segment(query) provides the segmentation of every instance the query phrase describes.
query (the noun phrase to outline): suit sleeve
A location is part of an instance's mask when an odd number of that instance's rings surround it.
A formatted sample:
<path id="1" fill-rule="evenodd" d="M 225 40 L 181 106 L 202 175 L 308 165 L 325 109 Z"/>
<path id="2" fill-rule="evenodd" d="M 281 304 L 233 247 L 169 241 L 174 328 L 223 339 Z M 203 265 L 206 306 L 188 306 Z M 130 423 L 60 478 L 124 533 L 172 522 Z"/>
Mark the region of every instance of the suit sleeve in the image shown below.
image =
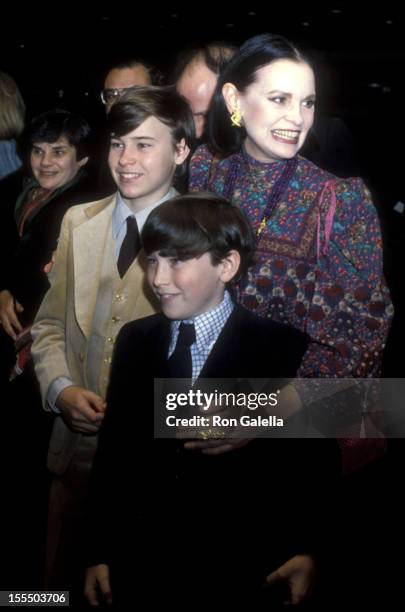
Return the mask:
<path id="1" fill-rule="evenodd" d="M 111 565 L 120 553 L 120 549 L 116 550 L 116 543 L 122 541 L 119 536 L 122 525 L 125 524 L 127 511 L 131 506 L 128 496 L 129 483 L 133 480 L 134 454 L 135 448 L 142 436 L 142 431 L 136 434 L 139 423 L 134 420 L 134 412 L 138 407 L 137 382 L 142 379 L 139 356 L 142 352 L 140 345 L 142 341 L 142 334 L 133 333 L 132 325 L 123 327 L 116 341 L 107 396 L 107 413 L 99 434 L 98 446 L 93 465 L 90 486 L 90 498 L 89 502 L 87 556 L 89 566 L 104 563 Z M 128 520 L 133 521 L 134 517 L 130 516 Z"/>
<path id="2" fill-rule="evenodd" d="M 53 267 L 49 276 L 51 286 L 45 296 L 34 322 L 31 333 L 33 338 L 32 353 L 36 374 L 40 384 L 41 393 L 45 408 L 47 404 L 46 399 L 51 383 L 59 377 L 72 378 L 66 359 L 66 308 L 67 294 L 68 260 L 71 234 L 69 210 L 63 220 Z"/>
<path id="3" fill-rule="evenodd" d="M 285 376 L 288 378 L 294 378 L 298 371 L 308 348 L 309 342 L 309 337 L 305 334 L 294 328 L 285 328 L 283 336 L 280 332 L 280 337 L 277 343 L 277 357 L 281 371 L 285 372 Z M 286 333 L 288 329 L 288 334 Z"/>
<path id="4" fill-rule="evenodd" d="M 22 181 L 21 174 L 19 171 L 0 180 L 0 203 L 2 212 L 0 230 L 0 291 L 5 290 L 9 290 L 12 282 L 12 271 L 15 252 L 19 245 L 20 239 L 14 217 L 14 213 L 16 200 L 22 188 Z"/>

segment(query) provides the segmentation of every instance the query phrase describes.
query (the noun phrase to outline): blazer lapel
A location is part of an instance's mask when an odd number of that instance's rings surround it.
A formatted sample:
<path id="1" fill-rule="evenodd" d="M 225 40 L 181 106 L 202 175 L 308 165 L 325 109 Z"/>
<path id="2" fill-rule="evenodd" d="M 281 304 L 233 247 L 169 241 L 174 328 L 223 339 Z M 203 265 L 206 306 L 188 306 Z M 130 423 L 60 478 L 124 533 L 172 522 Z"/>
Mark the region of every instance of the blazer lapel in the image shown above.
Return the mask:
<path id="1" fill-rule="evenodd" d="M 73 252 L 75 295 L 75 310 L 78 323 L 86 337 L 89 337 L 92 321 L 92 317 L 96 302 L 104 251 L 109 240 L 113 242 L 111 223 L 112 214 L 115 204 L 115 195 L 100 202 L 86 211 L 90 219 L 73 229 Z"/>
<path id="2" fill-rule="evenodd" d="M 239 309 L 236 306 L 228 319 L 208 357 L 200 374 L 199 378 L 218 378 L 235 377 L 240 368 L 238 366 L 241 357 L 239 349 L 240 343 Z"/>
<path id="3" fill-rule="evenodd" d="M 148 343 L 150 350 L 149 367 L 153 370 L 154 386 L 154 409 L 158 408 L 157 398 L 163 398 L 167 391 L 167 383 L 165 382 L 167 357 L 168 349 L 170 341 L 170 321 L 163 317 L 160 324 L 156 329 L 155 333 L 148 338 Z M 155 434 L 158 432 L 155 429 Z"/>
<path id="4" fill-rule="evenodd" d="M 171 335 L 171 322 L 167 319 L 162 317 L 162 322 L 159 327 L 158 334 L 156 340 L 156 346 L 155 361 L 157 377 L 161 378 L 165 378 L 167 373 L 166 367 L 169 347 Z"/>
<path id="5" fill-rule="evenodd" d="M 147 258 L 142 248 L 138 255 L 127 271 L 122 280 L 122 286 L 130 288 L 131 299 L 127 301 L 123 310 L 123 316 L 127 321 L 137 318 L 141 318 L 150 314 L 150 311 L 142 312 L 142 297 L 144 301 L 146 295 L 151 304 L 158 310 L 158 303 L 154 294 L 147 282 L 146 277 L 146 272 Z"/>

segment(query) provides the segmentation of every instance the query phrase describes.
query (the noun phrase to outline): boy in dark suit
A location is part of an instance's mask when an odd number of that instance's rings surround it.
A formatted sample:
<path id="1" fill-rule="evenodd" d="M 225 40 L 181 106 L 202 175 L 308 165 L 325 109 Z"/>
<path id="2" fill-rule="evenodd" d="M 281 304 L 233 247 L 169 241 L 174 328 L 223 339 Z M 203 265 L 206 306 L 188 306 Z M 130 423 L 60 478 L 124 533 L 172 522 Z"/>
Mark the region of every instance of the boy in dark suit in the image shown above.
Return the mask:
<path id="1" fill-rule="evenodd" d="M 107 401 L 109 409 L 102 428 L 93 472 L 91 521 L 94 525 L 86 583 L 86 595 L 91 604 L 96 606 L 98 589 L 106 602 L 119 601 L 126 605 L 153 574 L 164 593 L 165 602 L 182 609 L 198 598 L 202 602 L 229 605 L 244 598 L 253 610 L 269 604 L 261 584 L 281 580 L 289 583 L 292 602 L 304 600 L 310 586 L 314 565 L 309 553 L 315 546 L 308 534 L 313 504 L 296 505 L 304 496 L 318 502 L 331 466 L 325 453 L 320 469 L 303 440 L 229 440 L 200 451 L 196 441 L 156 440 L 154 450 L 154 463 L 144 467 L 150 452 L 145 434 L 152 408 L 153 378 L 184 378 L 194 390 L 206 378 L 293 378 L 308 344 L 305 336 L 296 330 L 256 316 L 234 303 L 226 287 L 247 269 L 254 249 L 253 234 L 241 211 L 222 198 L 208 194 L 192 194 L 171 199 L 154 210 L 148 218 L 141 237 L 147 258 L 147 279 L 161 303 L 163 312 L 125 325 L 116 343 Z M 127 563 L 128 553 L 142 561 L 144 574 L 134 589 L 134 566 Z M 330 455 L 335 468 L 335 454 Z"/>

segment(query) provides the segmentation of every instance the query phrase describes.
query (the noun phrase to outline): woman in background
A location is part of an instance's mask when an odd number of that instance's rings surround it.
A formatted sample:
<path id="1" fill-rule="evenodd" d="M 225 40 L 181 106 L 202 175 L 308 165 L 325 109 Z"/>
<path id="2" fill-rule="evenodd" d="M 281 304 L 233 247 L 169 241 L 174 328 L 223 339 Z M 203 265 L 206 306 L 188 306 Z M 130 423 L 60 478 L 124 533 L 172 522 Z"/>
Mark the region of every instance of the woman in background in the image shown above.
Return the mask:
<path id="1" fill-rule="evenodd" d="M 6 512 L 10 512 L 10 520 L 3 525 L 18 525 L 18 529 L 10 530 L 10 546 L 7 541 L 7 533 L 2 533 L 10 577 L 18 576 L 19 582 L 33 589 L 41 588 L 41 573 L 42 549 L 45 537 L 48 484 L 46 469 L 46 455 L 53 418 L 42 409 L 38 385 L 30 356 L 31 337 L 30 329 L 40 303 L 49 286 L 47 274 L 52 264 L 52 255 L 56 247 L 62 219 L 69 206 L 91 200 L 91 182 L 86 172 L 90 129 L 86 120 L 65 110 L 53 110 L 34 118 L 27 127 L 22 140 L 24 156 L 28 158 L 29 173 L 17 198 L 11 189 L 6 198 L 0 191 L 0 378 L 2 427 L 10 438 L 10 446 L 3 445 L 2 450 L 5 454 L 0 480 L 9 493 Z"/>
<path id="2" fill-rule="evenodd" d="M 16 201 L 3 202 L 2 220 L 0 237 L 1 247 L 0 301 L 0 322 L 5 333 L 15 342 L 23 329 L 30 326 L 49 284 L 47 278 L 48 265 L 56 248 L 62 218 L 68 207 L 89 200 L 89 182 L 85 169 L 88 159 L 87 149 L 90 130 L 88 123 L 82 118 L 65 110 L 53 110 L 36 117 L 26 128 L 23 139 L 29 161 L 30 176 L 25 180 L 22 191 Z"/>
<path id="3" fill-rule="evenodd" d="M 24 127 L 25 105 L 18 87 L 14 80 L 7 74 L 0 71 L 0 180 L 18 169 L 21 165 L 21 161 L 17 153 L 16 140 L 22 132 Z"/>

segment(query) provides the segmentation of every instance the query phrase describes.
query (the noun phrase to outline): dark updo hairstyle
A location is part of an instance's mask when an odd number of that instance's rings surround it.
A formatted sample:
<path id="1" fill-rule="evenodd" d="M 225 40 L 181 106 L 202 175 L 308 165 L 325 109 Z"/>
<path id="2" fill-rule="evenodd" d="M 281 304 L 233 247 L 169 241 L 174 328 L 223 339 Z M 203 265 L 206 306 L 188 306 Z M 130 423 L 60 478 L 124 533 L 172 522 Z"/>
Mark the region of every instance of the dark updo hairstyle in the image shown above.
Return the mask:
<path id="1" fill-rule="evenodd" d="M 214 95 L 208 122 L 209 145 L 213 152 L 225 157 L 239 150 L 244 142 L 246 135 L 245 127 L 236 128 L 231 125 L 230 116 L 222 92 L 223 85 L 228 82 L 233 84 L 240 92 L 244 92 L 248 86 L 255 82 L 257 70 L 275 61 L 287 59 L 292 61 L 309 63 L 305 57 L 301 54 L 295 46 L 282 36 L 273 34 L 262 34 L 249 39 L 241 46 L 239 50 L 231 59 L 219 77 Z"/>

